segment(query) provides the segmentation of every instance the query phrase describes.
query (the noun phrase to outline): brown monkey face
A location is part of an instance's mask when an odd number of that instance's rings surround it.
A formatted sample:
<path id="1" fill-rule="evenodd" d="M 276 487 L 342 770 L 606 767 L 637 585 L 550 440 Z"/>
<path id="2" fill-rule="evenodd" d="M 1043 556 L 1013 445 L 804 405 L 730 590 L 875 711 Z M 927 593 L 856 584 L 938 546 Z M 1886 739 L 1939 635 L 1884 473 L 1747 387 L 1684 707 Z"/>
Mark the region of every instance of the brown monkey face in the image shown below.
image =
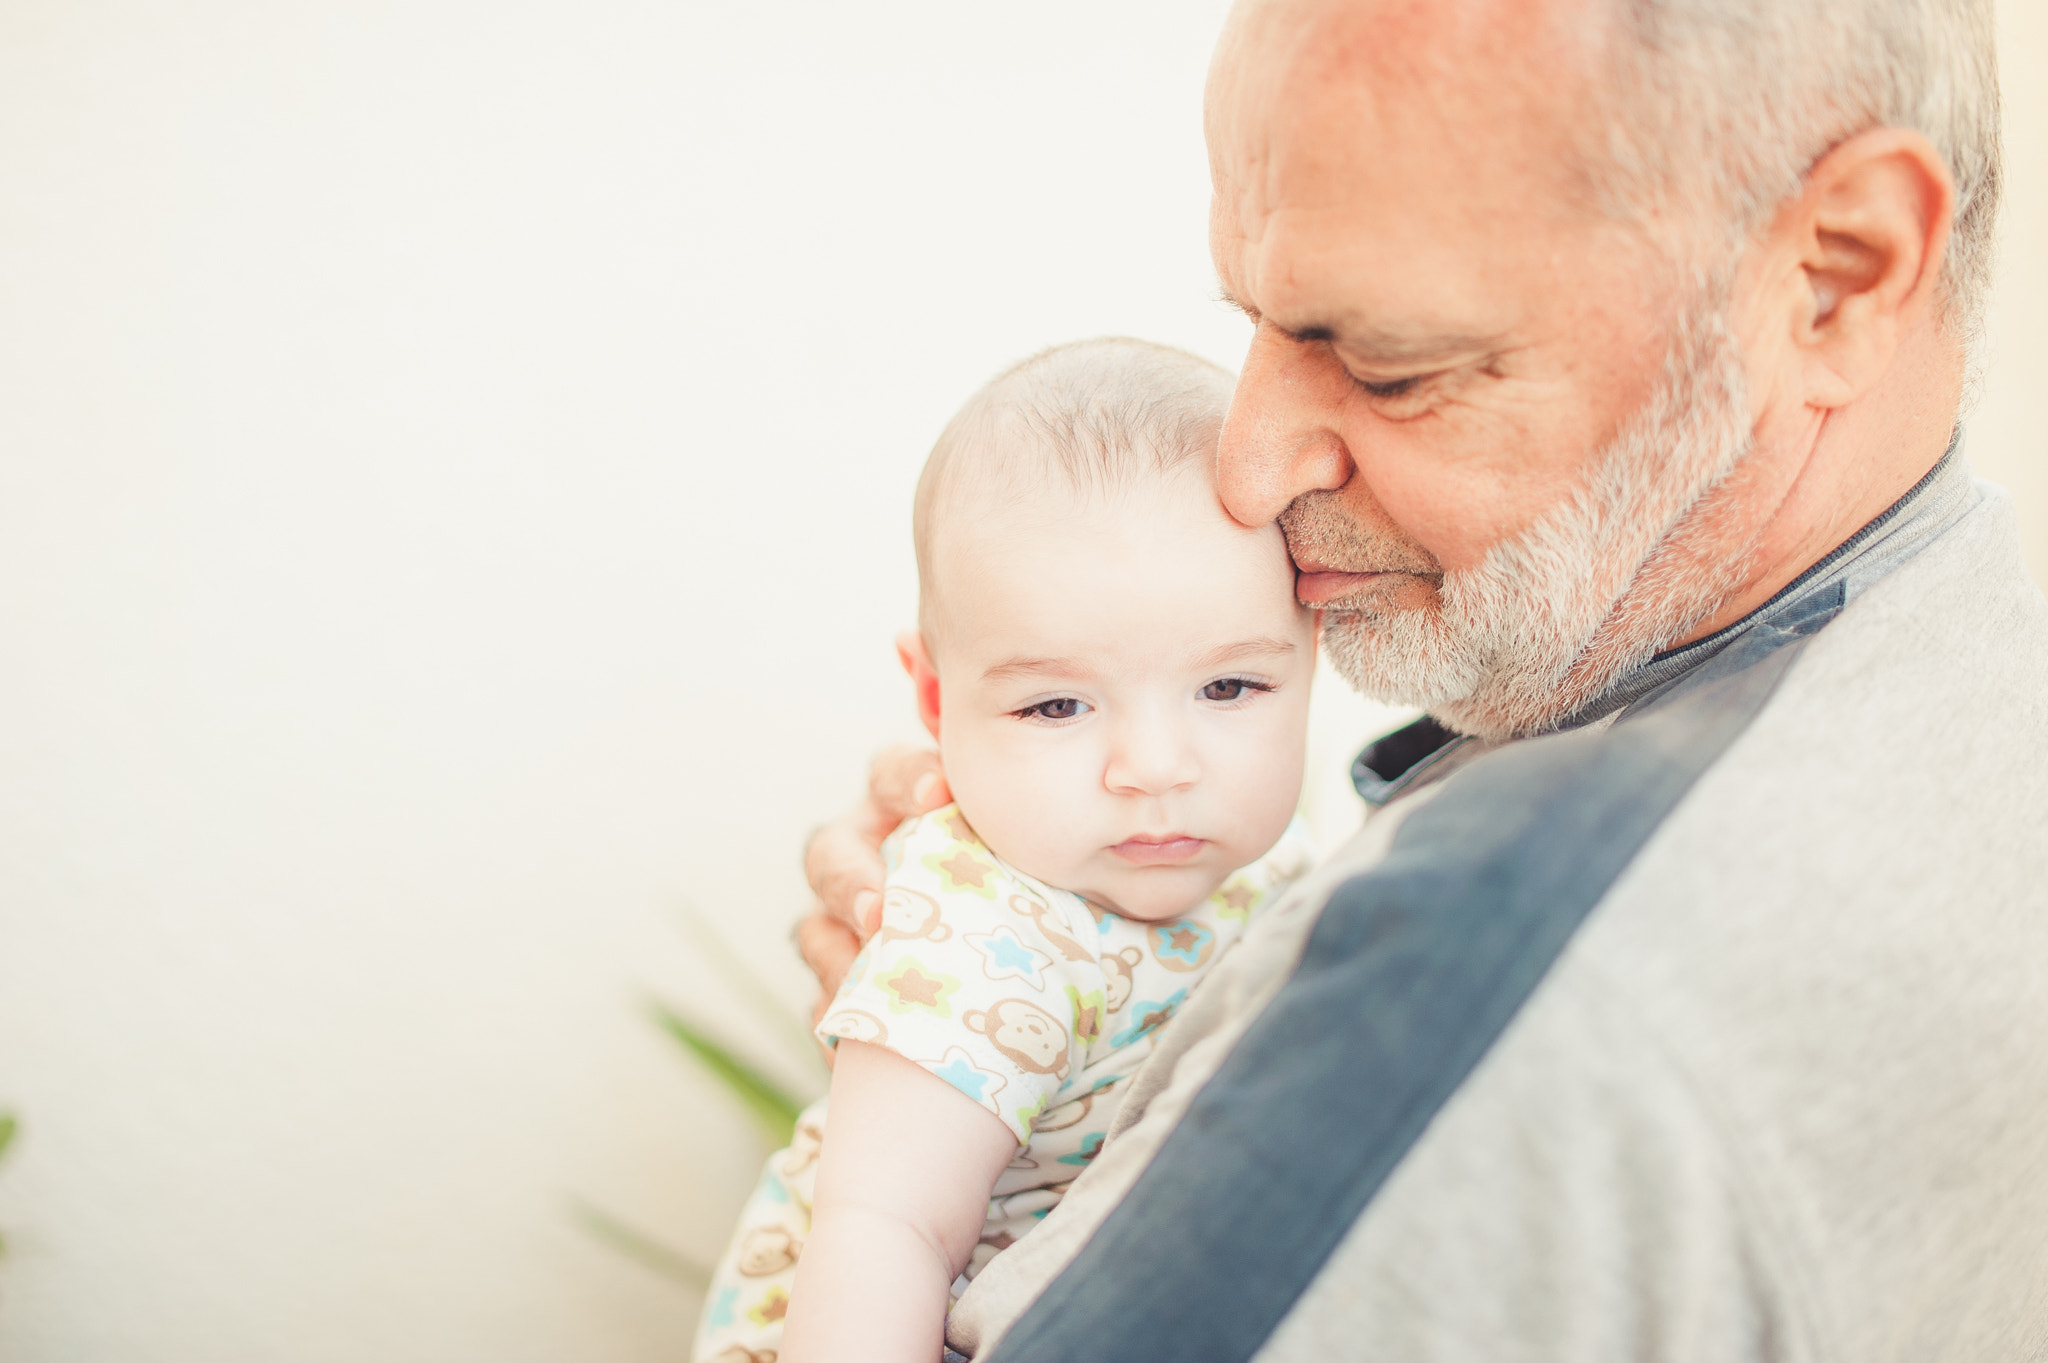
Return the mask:
<path id="1" fill-rule="evenodd" d="M 900 887 L 890 887 L 884 895 L 880 925 L 877 935 L 901 938 L 918 938 L 930 936 L 936 941 L 948 934 L 940 922 L 940 909 L 937 901 L 929 896 Z"/>
<path id="2" fill-rule="evenodd" d="M 755 1277 L 766 1276 L 779 1272 L 795 1263 L 801 1249 L 788 1231 L 773 1227 L 757 1229 L 749 1233 L 742 1242 L 736 1261 L 737 1270 L 744 1276 Z"/>
<path id="3" fill-rule="evenodd" d="M 1025 1001 L 1006 1000 L 991 1012 L 989 1036 L 994 1043 L 1020 1065 L 1033 1072 L 1056 1073 L 1066 1069 L 1068 1039 L 1065 1027 L 1048 1013 Z"/>
<path id="4" fill-rule="evenodd" d="M 875 1044 L 887 1044 L 887 1025 L 874 1015 L 858 1009 L 843 1009 L 831 1015 L 823 1025 L 830 1035 Z"/>
<path id="5" fill-rule="evenodd" d="M 1136 948 L 1127 947 L 1120 952 L 1100 958 L 1105 978 L 1106 1010 L 1111 1013 L 1121 1010 L 1129 1000 L 1134 986 L 1134 966 L 1141 955 Z"/>

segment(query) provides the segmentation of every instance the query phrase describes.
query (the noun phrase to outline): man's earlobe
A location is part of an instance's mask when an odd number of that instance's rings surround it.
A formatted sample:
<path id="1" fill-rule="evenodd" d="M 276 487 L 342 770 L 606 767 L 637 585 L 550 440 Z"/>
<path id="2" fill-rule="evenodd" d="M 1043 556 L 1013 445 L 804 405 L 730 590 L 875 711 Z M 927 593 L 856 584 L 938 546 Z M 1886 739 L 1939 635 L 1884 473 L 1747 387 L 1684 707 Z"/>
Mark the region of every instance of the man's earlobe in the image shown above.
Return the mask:
<path id="1" fill-rule="evenodd" d="M 940 690 L 938 674 L 923 635 L 918 630 L 900 632 L 895 641 L 899 662 L 912 680 L 920 719 L 934 740 L 938 740 L 940 729 Z"/>
<path id="2" fill-rule="evenodd" d="M 1923 135 L 1907 130 L 1884 127 L 1850 138 L 1822 157 L 1808 174 L 1806 189 L 1794 206 L 1792 223 L 1805 289 L 1792 340 L 1802 358 L 1802 384 L 1807 405 L 1823 409 L 1844 406 L 1878 382 L 1890 366 L 1903 332 L 1923 310 L 1941 307 L 1941 275 L 1955 198 L 1953 181 L 1943 159 Z"/>

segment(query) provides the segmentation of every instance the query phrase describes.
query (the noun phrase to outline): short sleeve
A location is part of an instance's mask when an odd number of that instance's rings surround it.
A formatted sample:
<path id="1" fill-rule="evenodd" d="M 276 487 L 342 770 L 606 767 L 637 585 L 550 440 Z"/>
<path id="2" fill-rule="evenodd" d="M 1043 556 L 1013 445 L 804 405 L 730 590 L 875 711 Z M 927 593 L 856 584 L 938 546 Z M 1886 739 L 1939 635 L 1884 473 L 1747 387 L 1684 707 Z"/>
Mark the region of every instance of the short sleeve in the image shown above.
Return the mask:
<path id="1" fill-rule="evenodd" d="M 1092 952 L 1069 931 L 1053 896 L 1005 866 L 981 844 L 955 807 L 915 819 L 900 831 L 884 892 L 883 919 L 816 1030 L 828 1045 L 844 1037 L 882 1046 L 922 1066 L 1003 1120 L 1021 1142 L 1029 1138 L 1032 1122 L 1084 1063 L 1088 1026 L 1099 1013 L 1100 968 Z"/>

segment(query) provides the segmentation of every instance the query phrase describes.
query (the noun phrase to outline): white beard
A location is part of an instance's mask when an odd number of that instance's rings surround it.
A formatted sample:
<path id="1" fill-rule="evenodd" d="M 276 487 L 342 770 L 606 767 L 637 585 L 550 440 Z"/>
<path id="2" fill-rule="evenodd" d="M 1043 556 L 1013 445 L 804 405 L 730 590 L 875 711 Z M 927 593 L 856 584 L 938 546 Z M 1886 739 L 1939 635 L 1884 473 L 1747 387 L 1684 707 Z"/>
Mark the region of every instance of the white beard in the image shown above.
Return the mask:
<path id="1" fill-rule="evenodd" d="M 1443 574 L 1437 604 L 1400 610 L 1368 599 L 1338 601 L 1323 609 L 1324 645 L 1335 668 L 1362 693 L 1388 702 L 1419 705 L 1453 729 L 1493 739 L 1553 729 L 1720 606 L 1738 585 L 1755 541 L 1710 549 L 1714 519 L 1708 499 L 1753 446 L 1739 356 L 1719 306 L 1693 310 L 1675 330 L 1658 389 L 1592 463 L 1592 473 L 1573 495 L 1520 533 L 1492 548 L 1477 567 Z M 1299 499 L 1281 518 L 1291 546 L 1329 562 L 1320 546 L 1349 543 L 1355 556 L 1364 538 L 1327 492 Z"/>

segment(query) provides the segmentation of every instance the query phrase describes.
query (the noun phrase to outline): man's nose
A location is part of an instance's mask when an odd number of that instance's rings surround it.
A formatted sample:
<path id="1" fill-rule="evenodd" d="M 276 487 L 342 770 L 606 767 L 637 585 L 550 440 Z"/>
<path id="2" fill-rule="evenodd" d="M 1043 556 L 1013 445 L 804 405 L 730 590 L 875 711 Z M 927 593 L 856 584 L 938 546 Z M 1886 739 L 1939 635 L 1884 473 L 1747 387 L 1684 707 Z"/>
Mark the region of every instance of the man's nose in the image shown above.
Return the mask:
<path id="1" fill-rule="evenodd" d="M 1112 793 L 1131 795 L 1159 795 L 1193 785 L 1201 775 L 1200 763 L 1190 738 L 1168 715 L 1143 713 L 1124 716 L 1116 726 L 1105 774 L 1105 784 Z"/>
<path id="2" fill-rule="evenodd" d="M 1337 416 L 1350 391 L 1350 381 L 1326 343 L 1298 340 L 1266 321 L 1257 323 L 1219 443 L 1217 483 L 1223 504 L 1235 520 L 1250 527 L 1267 524 L 1304 491 L 1341 488 L 1354 474 L 1353 458 L 1336 431 Z"/>

